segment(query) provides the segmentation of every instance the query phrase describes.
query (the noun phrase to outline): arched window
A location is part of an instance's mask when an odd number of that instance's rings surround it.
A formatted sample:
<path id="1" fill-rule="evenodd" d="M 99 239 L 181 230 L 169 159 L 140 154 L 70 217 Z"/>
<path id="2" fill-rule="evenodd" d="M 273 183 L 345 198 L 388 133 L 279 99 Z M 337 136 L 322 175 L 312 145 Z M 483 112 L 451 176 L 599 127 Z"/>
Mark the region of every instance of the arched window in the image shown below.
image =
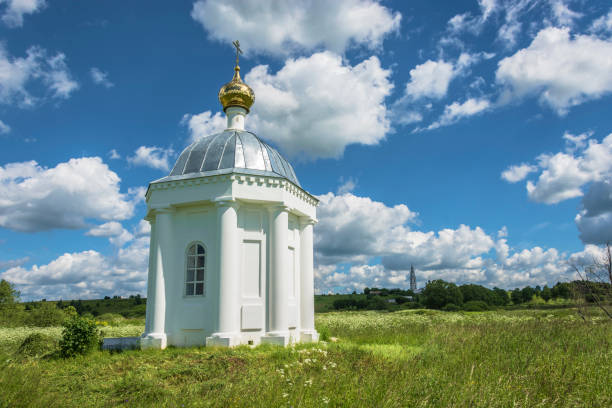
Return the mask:
<path id="1" fill-rule="evenodd" d="M 204 294 L 205 259 L 205 249 L 203 245 L 196 243 L 188 247 L 187 256 L 185 289 L 185 296 L 195 296 Z"/>

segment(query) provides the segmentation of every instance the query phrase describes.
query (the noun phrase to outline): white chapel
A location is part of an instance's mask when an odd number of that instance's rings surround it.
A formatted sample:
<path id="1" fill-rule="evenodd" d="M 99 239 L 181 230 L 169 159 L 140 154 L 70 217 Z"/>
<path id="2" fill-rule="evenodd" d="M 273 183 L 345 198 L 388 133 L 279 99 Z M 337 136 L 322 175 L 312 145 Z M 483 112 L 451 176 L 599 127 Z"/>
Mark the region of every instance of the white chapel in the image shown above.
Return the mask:
<path id="1" fill-rule="evenodd" d="M 227 127 L 223 132 L 200 138 L 183 150 L 169 176 L 150 183 L 146 194 L 147 216 L 151 229 L 145 332 L 140 339 L 141 347 L 164 348 L 169 345 L 178 346 L 206 345 L 225 346 L 266 343 L 285 345 L 295 342 L 314 341 L 319 339 L 314 324 L 313 254 L 313 228 L 318 200 L 301 187 L 292 167 L 279 153 L 254 134 L 245 129 L 245 120 L 256 98 L 252 89 L 241 80 L 238 62 L 239 43 L 237 47 L 236 67 L 233 79 L 219 90 L 219 98 L 227 118 Z"/>

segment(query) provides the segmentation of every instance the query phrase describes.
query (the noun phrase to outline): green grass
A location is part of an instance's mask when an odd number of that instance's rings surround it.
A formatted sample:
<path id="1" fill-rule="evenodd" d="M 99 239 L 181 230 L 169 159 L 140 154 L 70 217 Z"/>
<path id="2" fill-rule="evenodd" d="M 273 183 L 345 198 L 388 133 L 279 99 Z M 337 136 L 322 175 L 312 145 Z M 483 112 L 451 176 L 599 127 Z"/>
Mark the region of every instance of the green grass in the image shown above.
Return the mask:
<path id="1" fill-rule="evenodd" d="M 120 353 L 96 352 L 88 356 L 65 360 L 54 358 L 25 358 L 15 354 L 21 340 L 35 329 L 59 337 L 60 329 L 0 328 L 0 406 L 68 407 L 103 406 L 322 407 L 612 407 L 612 325 L 595 311 L 586 323 L 572 309 L 447 313 L 428 310 L 411 310 L 395 312 L 339 312 L 316 315 L 317 326 L 337 341 L 286 348 L 267 346 L 226 349 L 200 348 L 134 351 Z M 109 335 L 135 335 L 142 331 L 142 325 L 105 326 Z"/>

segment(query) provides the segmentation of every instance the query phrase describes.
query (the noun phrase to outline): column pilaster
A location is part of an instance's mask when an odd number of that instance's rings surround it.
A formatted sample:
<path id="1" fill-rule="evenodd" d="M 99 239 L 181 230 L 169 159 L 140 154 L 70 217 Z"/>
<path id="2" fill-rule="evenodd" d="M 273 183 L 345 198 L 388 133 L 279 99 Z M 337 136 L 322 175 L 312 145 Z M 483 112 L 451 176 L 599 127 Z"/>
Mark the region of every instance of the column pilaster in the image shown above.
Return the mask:
<path id="1" fill-rule="evenodd" d="M 219 233 L 218 257 L 219 273 L 218 331 L 206 339 L 206 346 L 233 346 L 238 344 L 240 335 L 239 274 L 240 249 L 238 239 L 237 212 L 240 203 L 230 199 L 216 202 Z"/>
<path id="2" fill-rule="evenodd" d="M 175 209 L 169 208 L 155 209 L 154 231 L 151 232 L 152 236 L 151 241 L 154 253 L 150 255 L 150 267 L 153 266 L 153 271 L 149 270 L 149 277 L 154 276 L 152 290 L 147 292 L 153 294 L 153 301 L 150 306 L 147 298 L 147 309 L 151 306 L 151 311 L 147 313 L 149 320 L 147 327 L 148 331 L 143 336 L 141 340 L 141 347 L 146 348 L 159 348 L 164 349 L 167 344 L 167 337 L 165 328 L 166 306 L 166 296 L 165 283 L 166 277 L 172 270 L 172 252 L 173 244 L 172 239 L 173 235 L 172 218 Z"/>
<path id="3" fill-rule="evenodd" d="M 318 334 L 315 329 L 314 312 L 314 282 L 313 259 L 313 228 L 315 221 L 309 218 L 301 218 L 300 221 L 300 308 L 300 340 L 303 342 L 314 341 L 318 341 Z"/>
<path id="4" fill-rule="evenodd" d="M 290 273 L 288 266 L 288 207 L 282 205 L 268 208 L 269 212 L 270 225 L 269 229 L 271 237 L 269 264 L 269 291 L 267 299 L 268 307 L 268 331 L 264 337 L 262 337 L 262 342 L 277 344 L 285 346 L 289 341 L 289 335 L 288 296 L 289 286 L 288 273 Z"/>

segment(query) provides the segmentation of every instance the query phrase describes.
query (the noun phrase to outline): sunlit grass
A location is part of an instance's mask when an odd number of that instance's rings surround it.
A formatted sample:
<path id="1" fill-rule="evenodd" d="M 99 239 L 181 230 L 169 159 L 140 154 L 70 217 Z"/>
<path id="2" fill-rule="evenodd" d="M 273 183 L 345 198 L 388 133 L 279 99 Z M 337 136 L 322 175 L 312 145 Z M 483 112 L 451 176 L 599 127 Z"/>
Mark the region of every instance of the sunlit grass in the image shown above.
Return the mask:
<path id="1" fill-rule="evenodd" d="M 597 314 L 585 323 L 572 309 L 538 311 L 508 311 L 469 313 L 448 313 L 426 310 L 413 310 L 390 313 L 366 312 L 342 312 L 316 315 L 318 328 L 325 327 L 335 342 L 299 345 L 287 348 L 268 346 L 222 349 L 200 348 L 135 351 L 114 354 L 99 352 L 73 359 L 22 359 L 14 353 L 21 339 L 35 328 L 0 329 L 0 400 L 9 406 L 81 407 L 86 406 L 125 406 L 306 407 L 334 406 L 339 407 L 536 407 L 612 407 L 612 325 Z M 109 336 L 131 336 L 141 334 L 142 325 L 106 326 Z M 59 336 L 60 328 L 48 328 L 46 334 Z"/>

